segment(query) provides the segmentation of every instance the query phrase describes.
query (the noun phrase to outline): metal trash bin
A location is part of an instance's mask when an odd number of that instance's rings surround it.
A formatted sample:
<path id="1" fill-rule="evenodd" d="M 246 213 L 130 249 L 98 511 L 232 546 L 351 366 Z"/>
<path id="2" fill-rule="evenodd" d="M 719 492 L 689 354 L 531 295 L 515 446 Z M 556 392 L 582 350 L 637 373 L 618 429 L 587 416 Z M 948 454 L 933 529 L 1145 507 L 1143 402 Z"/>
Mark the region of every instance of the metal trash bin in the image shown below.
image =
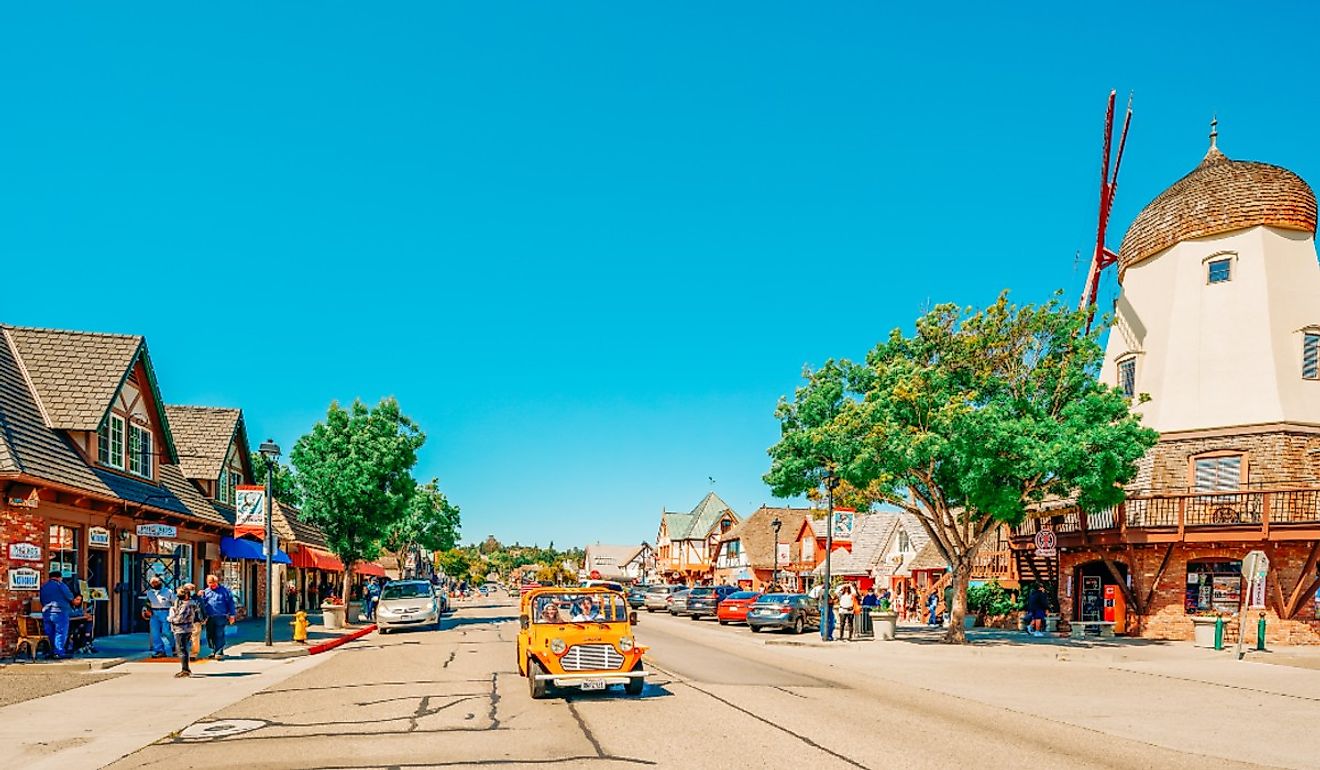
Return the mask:
<path id="1" fill-rule="evenodd" d="M 873 609 L 868 607 L 863 609 L 856 619 L 857 623 L 857 628 L 855 632 L 855 638 L 870 640 L 874 639 L 874 628 L 871 614 Z"/>

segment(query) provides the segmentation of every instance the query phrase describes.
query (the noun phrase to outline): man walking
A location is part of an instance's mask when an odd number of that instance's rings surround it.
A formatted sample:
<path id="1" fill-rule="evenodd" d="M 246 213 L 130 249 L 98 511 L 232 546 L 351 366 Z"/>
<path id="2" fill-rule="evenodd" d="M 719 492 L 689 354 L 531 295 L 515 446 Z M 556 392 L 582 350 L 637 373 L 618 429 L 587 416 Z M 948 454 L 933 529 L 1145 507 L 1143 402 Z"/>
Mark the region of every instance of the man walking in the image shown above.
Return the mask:
<path id="1" fill-rule="evenodd" d="M 146 593 L 149 625 L 153 658 L 167 657 L 174 648 L 174 644 L 168 620 L 168 613 L 174 603 L 174 597 L 170 591 L 163 589 L 163 583 L 160 577 L 152 576 L 149 582 L 149 587 Z"/>
<path id="2" fill-rule="evenodd" d="M 381 587 L 377 577 L 373 576 L 368 583 L 365 590 L 365 612 L 367 619 L 374 619 L 375 609 L 379 599 Z"/>
<path id="3" fill-rule="evenodd" d="M 1045 636 L 1044 630 L 1048 606 L 1048 599 L 1044 591 L 1039 584 L 1036 584 L 1029 595 L 1027 603 L 1027 614 L 1029 622 L 1029 633 L 1036 638 Z"/>
<path id="4" fill-rule="evenodd" d="M 202 605 L 205 621 L 207 643 L 211 650 L 210 658 L 215 659 L 222 658 L 226 641 L 225 632 L 226 626 L 234 623 L 236 619 L 236 605 L 231 591 L 225 586 L 220 584 L 217 575 L 211 574 L 206 577 L 207 587 L 201 593 Z"/>
<path id="5" fill-rule="evenodd" d="M 48 573 L 48 581 L 40 587 L 39 596 L 41 602 L 44 631 L 52 646 L 49 658 L 58 660 L 65 655 L 68 637 L 69 619 L 73 594 L 69 587 L 62 582 L 62 571 L 53 570 Z"/>

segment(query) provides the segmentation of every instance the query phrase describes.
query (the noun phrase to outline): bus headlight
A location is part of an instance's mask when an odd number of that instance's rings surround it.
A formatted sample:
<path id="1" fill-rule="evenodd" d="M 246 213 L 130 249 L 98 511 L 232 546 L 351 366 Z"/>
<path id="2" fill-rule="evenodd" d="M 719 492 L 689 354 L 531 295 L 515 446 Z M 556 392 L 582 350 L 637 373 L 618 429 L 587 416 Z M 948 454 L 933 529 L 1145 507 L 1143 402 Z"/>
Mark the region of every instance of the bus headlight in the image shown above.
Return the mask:
<path id="1" fill-rule="evenodd" d="M 626 653 L 632 650 L 634 646 L 634 641 L 632 637 L 628 636 L 623 636 L 618 641 L 618 646 L 621 651 Z"/>
<path id="2" fill-rule="evenodd" d="M 557 655 L 561 655 L 565 652 L 566 648 L 565 642 L 561 639 L 557 638 L 553 638 L 550 642 L 550 648 L 552 652 Z"/>

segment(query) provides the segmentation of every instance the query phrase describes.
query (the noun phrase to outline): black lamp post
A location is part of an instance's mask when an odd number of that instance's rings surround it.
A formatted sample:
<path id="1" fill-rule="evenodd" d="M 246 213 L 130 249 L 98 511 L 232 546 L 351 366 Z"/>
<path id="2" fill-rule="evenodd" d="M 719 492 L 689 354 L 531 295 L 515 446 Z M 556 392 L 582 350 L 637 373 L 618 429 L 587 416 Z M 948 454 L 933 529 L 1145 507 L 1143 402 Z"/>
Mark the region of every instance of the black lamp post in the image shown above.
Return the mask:
<path id="1" fill-rule="evenodd" d="M 777 517 L 772 520 L 771 524 L 774 534 L 774 543 L 773 566 L 771 584 L 772 587 L 777 587 L 778 559 L 778 538 L 782 525 L 782 521 Z"/>
<path id="2" fill-rule="evenodd" d="M 826 470 L 825 481 L 827 505 L 826 538 L 826 554 L 823 562 L 824 570 L 824 583 L 821 599 L 822 608 L 821 615 L 820 630 L 823 641 L 827 642 L 831 641 L 831 627 L 833 620 L 831 602 L 831 558 L 832 554 L 834 518 L 834 493 L 838 480 L 832 467 Z"/>
<path id="3" fill-rule="evenodd" d="M 265 646 L 273 646 L 273 611 L 274 607 L 273 558 L 272 491 L 276 460 L 280 454 L 280 447 L 270 439 L 260 445 L 259 451 L 265 462 L 266 467 L 265 490 L 265 516 L 264 539 L 266 587 L 267 592 L 265 612 Z"/>

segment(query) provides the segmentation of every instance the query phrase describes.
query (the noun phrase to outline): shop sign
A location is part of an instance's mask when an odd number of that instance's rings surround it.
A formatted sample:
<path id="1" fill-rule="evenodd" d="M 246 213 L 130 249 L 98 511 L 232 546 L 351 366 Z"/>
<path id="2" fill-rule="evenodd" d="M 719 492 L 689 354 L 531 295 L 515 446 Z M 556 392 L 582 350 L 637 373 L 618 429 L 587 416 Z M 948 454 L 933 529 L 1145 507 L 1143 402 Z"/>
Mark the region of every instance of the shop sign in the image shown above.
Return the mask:
<path id="1" fill-rule="evenodd" d="M 1248 609 L 1264 609 L 1266 605 L 1266 587 L 1269 565 L 1268 556 L 1262 551 L 1257 550 L 1249 553 L 1242 563 L 1242 576 L 1248 581 L 1247 586 Z"/>
<path id="2" fill-rule="evenodd" d="M 109 529 L 102 527 L 92 527 L 88 529 L 88 546 L 94 548 L 109 548 L 111 537 Z"/>
<path id="3" fill-rule="evenodd" d="M 1048 527 L 1042 527 L 1037 532 L 1034 539 L 1035 551 L 1035 556 L 1045 558 L 1057 557 L 1057 538 L 1053 529 Z"/>
<path id="4" fill-rule="evenodd" d="M 8 505 L 12 508 L 37 508 L 39 504 L 39 499 L 37 490 L 33 489 L 29 495 L 25 497 L 21 496 L 12 496 L 8 497 Z"/>
<path id="5" fill-rule="evenodd" d="M 8 569 L 8 590 L 25 591 L 34 591 L 40 589 L 40 573 L 35 569 L 26 567 Z"/>
<path id="6" fill-rule="evenodd" d="M 253 526 L 264 527 L 265 519 L 265 490 L 263 486 L 255 485 L 237 485 L 235 491 L 236 527 Z"/>
<path id="7" fill-rule="evenodd" d="M 42 561 L 42 550 L 40 546 L 30 543 L 11 543 L 8 548 L 8 556 L 10 560 L 27 561 Z"/>
<path id="8" fill-rule="evenodd" d="M 168 538 L 172 538 L 177 537 L 177 527 L 169 525 L 159 524 L 139 524 L 136 528 L 136 534 L 141 537 Z"/>

